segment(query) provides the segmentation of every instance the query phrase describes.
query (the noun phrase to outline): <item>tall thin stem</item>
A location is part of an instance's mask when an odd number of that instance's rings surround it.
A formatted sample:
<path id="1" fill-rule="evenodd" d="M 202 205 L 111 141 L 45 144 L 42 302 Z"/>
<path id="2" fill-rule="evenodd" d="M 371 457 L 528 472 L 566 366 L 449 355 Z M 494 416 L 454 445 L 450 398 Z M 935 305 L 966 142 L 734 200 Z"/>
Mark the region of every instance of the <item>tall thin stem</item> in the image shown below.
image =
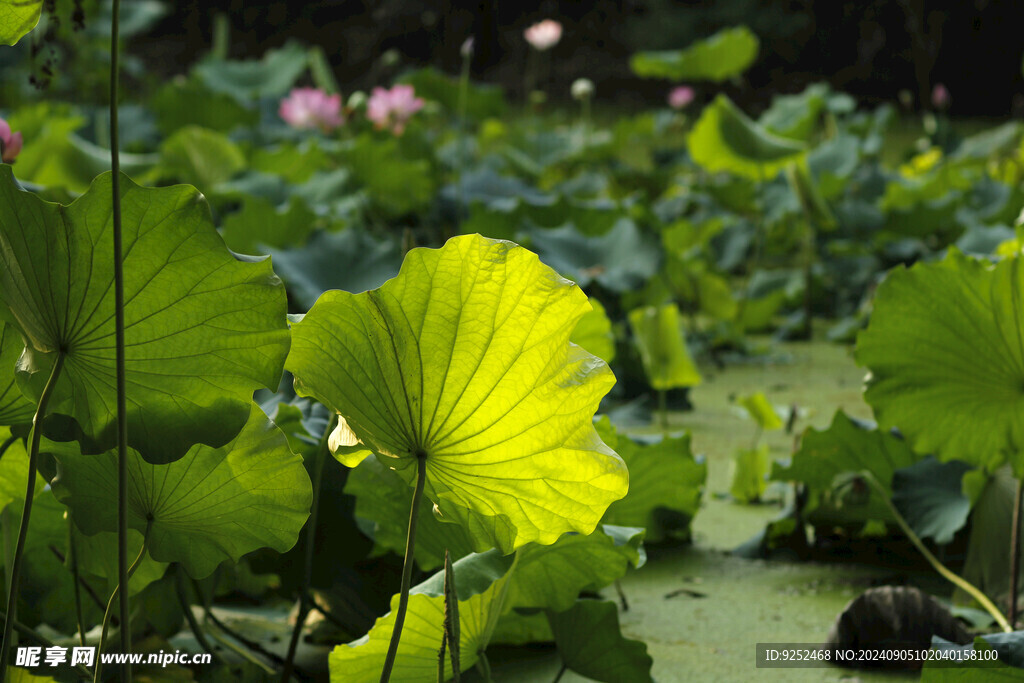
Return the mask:
<path id="1" fill-rule="evenodd" d="M 329 438 L 338 423 L 338 418 L 336 414 L 328 423 L 315 452 L 313 490 L 311 509 L 306 529 L 303 581 L 300 590 L 299 607 L 295 625 L 291 637 L 281 677 L 281 683 L 287 683 L 292 675 L 297 646 L 310 609 L 310 595 L 315 549 L 315 535 L 317 523 L 319 502 L 322 484 L 324 466 L 329 457 Z"/>
<path id="2" fill-rule="evenodd" d="M 1018 480 L 1017 490 L 1013 518 L 1013 523 L 1010 542 L 1010 588 L 1009 621 L 1011 625 L 1015 627 L 1017 619 L 1018 596 L 1020 563 L 1020 551 L 1022 516 L 1022 505 L 1024 505 L 1024 480 Z"/>
<path id="3" fill-rule="evenodd" d="M 111 38 L 110 47 L 111 64 L 110 77 L 110 141 L 111 145 L 113 246 L 115 317 L 115 367 L 116 383 L 118 479 L 118 586 L 126 586 L 129 578 L 127 547 L 128 523 L 127 501 L 128 461 L 127 445 L 128 437 L 126 393 L 124 291 L 118 114 L 119 77 L 119 18 L 120 0 L 112 0 Z M 125 653 L 131 652 L 131 634 L 127 590 L 120 593 L 119 604 L 121 651 Z M 131 665 L 126 661 L 122 669 L 122 681 L 131 681 Z"/>
<path id="4" fill-rule="evenodd" d="M 81 647 L 86 645 L 85 625 L 81 591 L 81 577 L 79 569 L 77 547 L 75 540 L 75 533 L 71 510 L 68 510 L 68 561 L 71 566 L 73 580 L 75 609 Z"/>
<path id="5" fill-rule="evenodd" d="M 9 587 L 2 641 L 0 645 L 0 679 L 6 673 L 9 651 L 12 641 L 18 598 L 20 573 L 33 503 L 36 475 L 37 461 L 40 443 L 42 422 L 64 363 L 64 353 L 59 351 L 48 380 L 41 394 L 33 420 L 30 441 L 28 471 L 25 500 L 19 532 L 12 562 L 9 569 Z"/>
<path id="6" fill-rule="evenodd" d="M 119 583 L 115 588 L 111 595 L 103 618 L 98 650 L 102 654 L 112 614 L 113 605 L 116 599 L 119 605 L 128 603 L 126 599 L 122 599 L 122 595 L 128 595 L 130 578 L 138 568 L 146 555 L 149 532 L 148 526 L 139 554 L 128 571 L 126 580 L 123 584 Z M 97 657 L 94 673 L 94 682 L 101 682 L 102 657 Z M 130 628 L 129 622 L 121 617 L 119 627 L 122 632 Z"/>
<path id="7" fill-rule="evenodd" d="M 380 680 L 383 683 L 388 683 L 394 665 L 407 609 L 414 560 L 415 536 L 417 526 L 420 503 L 425 487 L 426 463 L 426 453 L 417 453 L 417 480 L 413 495 L 408 530 L 399 602 L 392 634 Z"/>
<path id="8" fill-rule="evenodd" d="M 874 487 L 882 500 L 888 508 L 902 531 L 935 570 L 943 577 L 972 596 L 995 620 L 1005 633 L 1013 630 L 1006 618 L 985 594 L 975 586 L 947 568 L 930 552 L 919 537 L 911 528 L 889 497 L 888 493 L 871 472 L 864 471 L 860 474 L 870 485 Z"/>

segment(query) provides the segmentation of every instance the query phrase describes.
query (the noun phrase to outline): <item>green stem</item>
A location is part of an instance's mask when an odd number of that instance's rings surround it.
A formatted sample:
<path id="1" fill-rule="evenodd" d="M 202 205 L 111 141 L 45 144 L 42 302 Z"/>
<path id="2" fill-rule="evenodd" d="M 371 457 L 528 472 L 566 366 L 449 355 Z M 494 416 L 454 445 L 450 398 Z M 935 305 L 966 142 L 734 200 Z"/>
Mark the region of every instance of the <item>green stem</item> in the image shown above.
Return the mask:
<path id="1" fill-rule="evenodd" d="M 478 658 L 476 667 L 486 683 L 492 683 L 491 668 L 485 651 L 481 650 L 478 654 Z"/>
<path id="2" fill-rule="evenodd" d="M 57 644 L 46 638 L 30 627 L 16 620 L 11 619 L 14 629 L 28 640 L 33 642 L 45 648 L 57 647 Z M 84 680 L 91 680 L 92 676 L 86 668 L 79 664 L 72 669 Z M 6 620 L 6 613 L 0 610 L 0 619 Z"/>
<path id="3" fill-rule="evenodd" d="M 119 583 L 115 588 L 107 604 L 103 619 L 94 673 L 94 683 L 101 681 L 102 655 L 115 600 L 120 604 L 126 604 L 128 600 L 121 600 L 121 594 L 129 594 L 128 583 L 146 555 L 149 532 L 148 525 L 139 554 L 127 572 L 127 577 L 124 584 Z M 123 632 L 130 629 L 130 622 L 122 616 L 118 628 Z M 120 641 L 124 642 L 123 635 Z"/>
<path id="4" fill-rule="evenodd" d="M 407 610 L 414 558 L 415 538 L 420 504 L 425 486 L 426 464 L 426 454 L 421 452 L 416 454 L 417 464 L 417 480 L 412 499 L 399 602 L 392 634 L 380 680 L 381 683 L 387 683 L 390 679 L 391 674 L 397 654 L 401 633 Z"/>
<path id="5" fill-rule="evenodd" d="M 446 671 L 446 658 L 447 631 L 445 630 L 442 635 L 442 640 L 438 654 L 437 675 L 437 683 L 445 683 L 446 679 L 445 673 Z"/>
<path id="6" fill-rule="evenodd" d="M 0 445 L 0 460 L 9 448 L 17 440 L 17 436 L 11 435 Z"/>
<path id="7" fill-rule="evenodd" d="M 553 683 L 559 683 L 559 682 L 567 669 L 567 665 L 563 663 L 552 682 Z"/>
<path id="8" fill-rule="evenodd" d="M 1016 625 L 1018 610 L 1018 591 L 1020 564 L 1020 551 L 1022 516 L 1022 505 L 1024 505 L 1024 480 L 1018 480 L 1017 490 L 1013 518 L 1013 523 L 1010 542 L 1010 592 L 1009 621 L 1012 626 Z"/>
<path id="9" fill-rule="evenodd" d="M 972 596 L 995 620 L 1005 633 L 1013 630 L 1006 618 L 985 594 L 976 587 L 944 566 L 928 549 L 917 535 L 910 527 L 891 500 L 885 489 L 870 471 L 864 471 L 860 474 L 867 482 L 875 488 L 882 500 L 889 509 L 898 525 L 907 537 L 935 570 L 943 577 Z"/>
<path id="10" fill-rule="evenodd" d="M 667 438 L 669 434 L 669 426 L 667 404 L 667 394 L 666 390 L 662 389 L 657 391 L 658 397 L 658 408 L 660 419 L 660 424 L 663 434 L 663 436 Z"/>
<path id="11" fill-rule="evenodd" d="M 9 566 L 8 585 L 8 598 L 5 613 L 9 617 L 5 619 L 2 640 L 0 644 L 0 674 L 4 674 L 7 669 L 8 657 L 13 635 L 13 625 L 16 618 L 20 574 L 31 514 L 35 487 L 37 462 L 42 429 L 42 422 L 62 368 L 64 361 L 64 354 L 62 350 L 57 355 L 52 371 L 42 392 L 33 419 L 30 440 L 28 471 L 25 499 L 18 537 L 12 561 Z"/>
<path id="12" fill-rule="evenodd" d="M 182 610 L 187 623 L 198 643 L 204 650 L 212 655 L 216 658 L 219 658 L 214 649 L 206 638 L 191 609 L 191 605 L 186 592 L 185 577 L 183 568 L 179 565 L 175 569 L 175 575 L 176 593 Z"/>
<path id="13" fill-rule="evenodd" d="M 119 20 L 120 0 L 112 0 L 110 56 L 110 118 L 113 260 L 115 324 L 115 359 L 117 426 L 118 494 L 118 586 L 127 586 L 129 578 L 127 542 L 128 528 L 127 517 L 128 455 L 127 448 L 128 436 L 126 394 L 124 290 L 118 111 L 120 50 L 119 43 Z M 119 608 L 121 651 L 127 653 L 131 651 L 131 632 L 129 618 L 129 600 L 126 589 L 119 598 Z M 130 663 L 126 661 L 122 668 L 122 680 L 127 683 L 132 679 Z"/>
<path id="14" fill-rule="evenodd" d="M 77 623 L 79 632 L 80 643 L 84 648 L 86 645 L 84 614 L 83 609 L 81 591 L 81 578 L 79 568 L 74 528 L 72 517 L 72 512 L 69 508 L 67 512 L 68 518 L 68 558 L 72 573 L 74 589 L 74 597 Z"/>
<path id="15" fill-rule="evenodd" d="M 336 414 L 328 423 L 315 452 L 313 490 L 313 496 L 309 518 L 307 523 L 303 581 L 301 588 L 298 613 L 291 637 L 281 677 L 281 683 L 287 683 L 292 675 L 294 660 L 301 633 L 310 610 L 309 594 L 311 587 L 315 550 L 315 535 L 317 523 L 319 502 L 322 484 L 324 466 L 329 457 L 329 437 L 339 422 Z"/>

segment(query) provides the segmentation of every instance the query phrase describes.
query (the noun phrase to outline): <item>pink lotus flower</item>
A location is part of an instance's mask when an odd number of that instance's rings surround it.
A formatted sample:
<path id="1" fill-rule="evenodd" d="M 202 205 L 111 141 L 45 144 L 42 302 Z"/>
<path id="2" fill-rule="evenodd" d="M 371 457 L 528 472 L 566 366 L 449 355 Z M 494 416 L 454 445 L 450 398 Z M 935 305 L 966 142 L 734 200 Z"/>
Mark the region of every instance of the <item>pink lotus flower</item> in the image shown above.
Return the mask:
<path id="1" fill-rule="evenodd" d="M 562 35 L 562 23 L 551 19 L 546 19 L 531 26 L 524 31 L 524 38 L 535 50 L 544 51 L 550 49 L 559 42 Z"/>
<path id="2" fill-rule="evenodd" d="M 367 103 L 367 118 L 374 123 L 378 129 L 390 128 L 395 135 L 402 135 L 406 124 L 414 113 L 420 110 L 424 105 L 424 100 L 416 97 L 413 86 L 400 84 L 394 86 L 389 90 L 379 87 L 374 88 Z"/>
<path id="3" fill-rule="evenodd" d="M 677 86 L 670 91 L 668 97 L 668 103 L 673 109 L 680 110 L 689 105 L 695 98 L 695 92 L 693 88 L 688 86 Z"/>
<path id="4" fill-rule="evenodd" d="M 297 88 L 292 90 L 288 97 L 281 101 L 279 115 L 291 126 L 298 129 L 309 129 L 318 128 L 326 133 L 342 125 L 344 121 L 341 111 L 341 98 L 340 94 L 328 95 L 319 89 L 309 88 Z"/>
<path id="5" fill-rule="evenodd" d="M 951 99 L 950 93 L 943 83 L 937 83 L 933 88 L 931 95 L 931 99 L 933 107 L 938 110 L 946 109 L 950 105 Z"/>
<path id="6" fill-rule="evenodd" d="M 12 134 L 10 126 L 4 119 L 0 119 L 0 148 L 2 148 L 2 162 L 8 164 L 12 164 L 22 149 L 23 143 L 22 134 L 20 131 Z"/>

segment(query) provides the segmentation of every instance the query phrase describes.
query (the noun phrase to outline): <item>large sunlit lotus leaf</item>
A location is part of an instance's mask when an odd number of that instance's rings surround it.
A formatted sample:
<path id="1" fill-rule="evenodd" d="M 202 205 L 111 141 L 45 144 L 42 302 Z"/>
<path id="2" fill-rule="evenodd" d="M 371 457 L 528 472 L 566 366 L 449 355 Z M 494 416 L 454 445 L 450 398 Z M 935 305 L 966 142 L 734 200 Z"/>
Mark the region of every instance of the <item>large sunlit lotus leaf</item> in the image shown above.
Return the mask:
<path id="1" fill-rule="evenodd" d="M 886 431 L 869 429 L 854 422 L 843 412 L 837 411 L 829 428 L 823 430 L 809 429 L 804 433 L 800 448 L 793 456 L 790 466 L 772 465 L 771 479 L 779 481 L 795 481 L 807 485 L 818 503 L 812 514 L 811 522 L 864 522 L 870 520 L 894 521 L 889 508 L 873 489 L 864 484 L 862 499 L 856 505 L 847 504 L 833 496 L 835 485 L 846 475 L 869 471 L 886 490 L 888 496 L 892 497 L 892 480 L 896 471 L 914 464 L 922 457 L 914 453 L 906 441 Z"/>
<path id="2" fill-rule="evenodd" d="M 725 95 L 719 95 L 703 112 L 688 136 L 689 151 L 694 161 L 707 170 L 713 172 L 725 171 L 757 181 L 768 181 L 788 165 L 802 160 L 806 152 L 805 147 L 795 141 L 777 136 L 767 131 L 749 118 Z"/>
<path id="3" fill-rule="evenodd" d="M 659 390 L 696 386 L 703 381 L 690 354 L 683 335 L 678 307 L 674 303 L 656 307 L 648 307 L 630 311 L 628 317 L 650 387 Z"/>
<path id="4" fill-rule="evenodd" d="M 864 395 L 882 427 L 898 426 L 916 452 L 936 454 L 941 460 L 955 459 L 990 469 L 1008 460 L 1019 477 L 1024 475 L 1024 281 L 1024 261 L 1016 257 L 996 263 L 968 258 L 952 247 L 943 261 L 892 270 L 877 291 L 869 326 L 858 335 L 856 359 L 872 372 Z"/>
<path id="5" fill-rule="evenodd" d="M 460 670 L 467 671 L 474 666 L 479 656 L 489 643 L 498 619 L 507 607 L 505 599 L 509 580 L 515 573 L 512 555 L 506 556 L 495 550 L 487 553 L 471 555 L 454 563 L 453 568 L 458 601 L 460 636 Z M 443 637 L 444 611 L 443 572 L 439 572 L 411 590 L 406 617 L 391 679 L 396 683 L 419 683 L 437 680 L 438 653 Z M 392 596 L 391 612 L 377 620 L 367 635 L 354 642 L 337 646 L 329 656 L 330 680 L 348 683 L 375 682 L 379 680 L 394 624 L 399 595 Z"/>
<path id="6" fill-rule="evenodd" d="M 0 0 L 0 44 L 11 46 L 15 45 L 19 40 L 36 26 L 39 21 L 43 5 L 43 0 Z"/>
<path id="7" fill-rule="evenodd" d="M 188 126 L 177 131 L 160 145 L 161 164 L 158 170 L 159 177 L 192 184 L 204 191 L 211 191 L 217 184 L 228 180 L 245 167 L 245 157 L 240 148 L 223 133 L 194 126 Z"/>
<path id="8" fill-rule="evenodd" d="M 411 484 L 416 480 L 417 458 L 425 458 L 427 497 L 438 505 L 440 517 L 464 525 L 479 550 L 496 546 L 507 552 L 531 541 L 550 544 L 567 531 L 591 532 L 609 504 L 625 495 L 629 480 L 622 460 L 600 440 L 590 420 L 614 379 L 606 364 L 569 341 L 570 333 L 589 306 L 583 291 L 542 264 L 535 255 L 515 244 L 468 235 L 450 239 L 443 248 L 410 250 L 397 277 L 376 290 L 356 295 L 338 291 L 326 292 L 303 319 L 292 326 L 293 346 L 285 366 L 296 376 L 296 392 L 316 399 L 344 417 L 356 437 Z"/>
<path id="9" fill-rule="evenodd" d="M 143 188 L 122 177 L 122 191 L 129 444 L 153 462 L 166 462 L 181 456 L 193 443 L 221 446 L 234 437 L 247 419 L 253 390 L 260 387 L 277 388 L 289 342 L 284 289 L 267 260 L 239 259 L 229 252 L 213 226 L 203 197 L 192 187 Z M 98 177 L 87 193 L 68 206 L 45 202 L 17 188 L 8 165 L 0 168 L 0 233 L 0 297 L 28 346 L 20 362 L 18 383 L 28 395 L 38 396 L 60 351 L 66 356 L 49 412 L 73 416 L 87 436 L 93 453 L 113 448 L 116 438 L 113 264 L 111 239 L 110 174 Z"/>
<path id="10" fill-rule="evenodd" d="M 269 249 L 276 270 L 286 282 L 289 293 L 303 310 L 309 309 L 324 291 L 334 289 L 357 293 L 376 288 L 399 273 L 402 258 L 400 244 L 394 239 L 377 240 L 364 231 L 351 228 L 338 233 L 316 232 L 303 247 L 284 250 Z"/>
<path id="11" fill-rule="evenodd" d="M 584 314 L 570 336 L 570 340 L 608 363 L 613 362 L 615 355 L 615 340 L 610 321 L 603 306 L 597 298 L 589 298 L 592 310 Z"/>
<path id="12" fill-rule="evenodd" d="M 640 230 L 634 221 L 627 218 L 619 220 L 611 230 L 600 236 L 587 235 L 570 225 L 555 229 L 539 229 L 530 231 L 531 247 L 537 251 L 543 261 L 584 288 L 594 281 L 611 291 L 626 292 L 640 288 L 658 271 L 662 256 L 659 244 Z"/>
<path id="13" fill-rule="evenodd" d="M 24 397 L 15 380 L 15 372 L 17 361 L 24 348 L 24 344 L 20 336 L 13 326 L 0 322 L 0 425 L 30 424 L 35 411 L 35 405 Z"/>
<path id="14" fill-rule="evenodd" d="M 694 459 L 691 451 L 689 434 L 674 438 L 667 438 L 655 443 L 643 444 L 616 432 L 615 428 L 607 417 L 603 417 L 598 423 L 598 431 L 604 441 L 613 447 L 625 461 L 629 470 L 631 486 L 628 496 L 611 504 L 602 520 L 604 524 L 646 528 L 646 541 L 657 542 L 667 537 L 688 538 L 690 522 L 698 512 L 707 475 L 707 464 Z"/>
<path id="15" fill-rule="evenodd" d="M 549 610 L 547 615 L 560 657 L 566 667 L 590 680 L 611 683 L 640 683 L 654 680 L 651 675 L 653 660 L 647 652 L 647 646 L 644 642 L 625 638 L 621 633 L 617 605 L 611 601 L 580 600 L 569 609 L 559 612 Z"/>
<path id="16" fill-rule="evenodd" d="M 344 492 L 356 499 L 355 513 L 361 526 L 373 539 L 379 549 L 392 551 L 398 554 L 404 553 L 410 512 L 410 490 L 402 478 L 375 458 L 369 458 L 349 472 Z M 450 552 L 454 561 L 473 552 L 473 543 L 466 530 L 460 525 L 440 521 L 432 512 L 433 503 L 426 499 L 421 499 L 416 537 L 415 558 L 417 566 L 424 571 L 431 571 L 443 566 L 445 549 Z"/>
<path id="17" fill-rule="evenodd" d="M 744 25 L 723 30 L 682 50 L 640 52 L 632 56 L 630 63 L 632 70 L 640 77 L 669 79 L 674 81 L 693 80 L 706 80 L 720 83 L 743 73 L 756 59 L 759 49 L 759 39 Z"/>
<path id="18" fill-rule="evenodd" d="M 221 60 L 209 57 L 195 67 L 194 72 L 206 88 L 214 92 L 230 95 L 242 104 L 247 104 L 256 99 L 266 97 L 283 97 L 307 68 L 307 50 L 297 43 L 290 42 L 281 48 L 268 50 L 260 60 Z"/>
<path id="19" fill-rule="evenodd" d="M 180 562 L 194 578 L 207 577 L 223 560 L 237 561 L 243 554 L 266 546 L 282 553 L 293 546 L 308 515 L 312 497 L 311 483 L 300 458 L 290 451 L 285 435 L 252 403 L 249 418 L 241 432 L 221 449 L 196 444 L 178 461 L 165 465 L 150 465 L 135 451 L 129 451 L 128 526 L 143 533 L 149 528 L 149 554 L 158 562 Z M 86 534 L 117 531 L 117 510 L 109 501 L 117 499 L 117 451 L 96 455 L 81 455 L 73 444 L 44 441 L 43 450 L 55 454 L 60 465 L 53 483 L 54 490 L 71 510 L 76 524 Z"/>
<path id="20" fill-rule="evenodd" d="M 589 535 L 566 534 L 551 546 L 532 544 L 521 549 L 514 573 L 508 587 L 508 606 L 519 608 L 540 608 L 561 611 L 572 606 L 581 591 L 601 589 L 625 575 L 628 567 L 641 567 L 647 559 L 642 544 L 645 530 L 638 528 L 602 525 Z"/>
<path id="21" fill-rule="evenodd" d="M 506 106 L 503 90 L 499 86 L 473 83 L 468 84 L 463 96 L 459 79 L 447 75 L 433 68 L 428 67 L 404 74 L 397 81 L 412 85 L 417 96 L 437 102 L 451 113 L 463 115 L 476 120 L 488 118 L 499 118 L 504 114 Z"/>
<path id="22" fill-rule="evenodd" d="M 248 254 L 261 253 L 263 245 L 280 248 L 303 244 L 315 227 L 317 218 L 302 199 L 293 195 L 286 206 L 276 207 L 268 200 L 258 197 L 249 197 L 244 200 L 239 211 L 227 215 L 223 220 L 222 233 L 227 246 L 234 251 Z"/>

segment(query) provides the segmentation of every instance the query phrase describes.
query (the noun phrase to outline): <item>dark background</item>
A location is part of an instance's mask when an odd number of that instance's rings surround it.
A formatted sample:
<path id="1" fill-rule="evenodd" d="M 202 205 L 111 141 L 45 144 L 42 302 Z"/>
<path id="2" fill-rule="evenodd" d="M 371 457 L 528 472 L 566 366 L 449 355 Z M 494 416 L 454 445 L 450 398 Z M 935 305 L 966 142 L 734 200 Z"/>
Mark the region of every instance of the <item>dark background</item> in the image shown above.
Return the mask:
<path id="1" fill-rule="evenodd" d="M 472 71 L 478 80 L 500 83 L 516 94 L 521 87 L 527 48 L 521 31 L 542 18 L 558 18 L 565 27 L 562 41 L 549 52 L 550 74 L 546 89 L 557 100 L 575 78 L 586 76 L 596 82 L 598 99 L 625 106 L 662 104 L 669 83 L 634 78 L 628 67 L 629 54 L 641 50 L 681 48 L 724 27 L 745 23 L 762 39 L 761 57 L 741 81 L 724 87 L 747 106 L 760 106 L 774 92 L 796 92 L 808 83 L 823 79 L 867 102 L 895 100 L 901 88 L 913 92 L 918 107 L 938 81 L 946 84 L 952 94 L 954 115 L 1006 116 L 1024 111 L 1022 76 L 1024 3 L 1014 0 L 863 0 L 855 2 L 835 0 L 647 0 L 576 2 L 369 0 L 286 2 L 279 0 L 215 0 L 174 3 L 154 32 L 133 42 L 129 49 L 155 68 L 178 74 L 209 48 L 214 14 L 223 12 L 230 18 L 232 58 L 253 58 L 291 38 L 323 47 L 345 92 L 381 84 L 380 55 L 390 49 L 399 50 L 403 66 L 432 64 L 452 73 L 459 71 L 459 46 L 469 34 L 477 39 Z M 698 89 L 705 98 L 720 88 L 702 83 Z"/>

